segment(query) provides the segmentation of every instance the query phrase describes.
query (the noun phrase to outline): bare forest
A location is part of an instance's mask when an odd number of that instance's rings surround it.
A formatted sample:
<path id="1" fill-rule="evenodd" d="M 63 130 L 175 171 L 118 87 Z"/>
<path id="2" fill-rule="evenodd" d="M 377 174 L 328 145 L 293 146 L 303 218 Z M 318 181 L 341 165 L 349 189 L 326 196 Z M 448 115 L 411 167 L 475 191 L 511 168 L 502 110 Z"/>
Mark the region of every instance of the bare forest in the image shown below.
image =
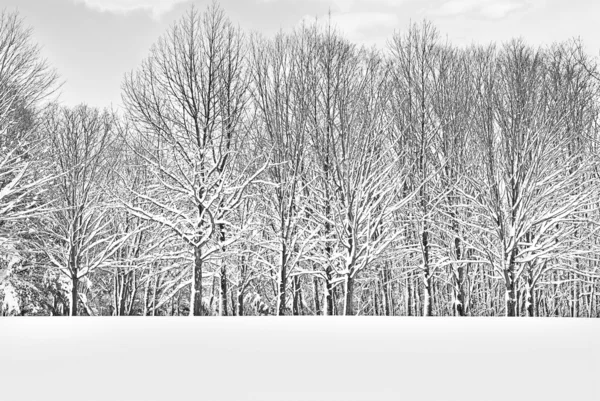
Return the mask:
<path id="1" fill-rule="evenodd" d="M 56 96 L 62 79 L 42 57 L 28 25 L 15 11 L 0 13 L 0 311 L 2 315 L 188 316 L 305 315 L 600 317 L 600 73 L 596 61 L 576 39 L 535 48 L 521 39 L 490 45 L 454 46 L 428 20 L 400 28 L 384 47 L 368 47 L 349 42 L 330 21 L 310 22 L 270 37 L 243 30 L 215 3 L 204 9 L 192 8 L 156 40 L 143 62 L 132 72 L 123 71 L 122 108 L 101 110 L 85 105 L 65 107 Z"/>

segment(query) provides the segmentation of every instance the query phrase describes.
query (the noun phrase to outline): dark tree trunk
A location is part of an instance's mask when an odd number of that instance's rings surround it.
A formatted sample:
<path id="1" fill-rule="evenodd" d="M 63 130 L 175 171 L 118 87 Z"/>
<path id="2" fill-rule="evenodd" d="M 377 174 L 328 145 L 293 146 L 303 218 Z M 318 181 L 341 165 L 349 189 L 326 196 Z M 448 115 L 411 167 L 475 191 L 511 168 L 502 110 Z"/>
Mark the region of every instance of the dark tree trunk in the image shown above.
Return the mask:
<path id="1" fill-rule="evenodd" d="M 293 315 L 297 316 L 298 315 L 300 314 L 300 308 L 299 304 L 300 300 L 300 283 L 299 276 L 294 276 L 292 281 L 293 287 Z"/>
<path id="2" fill-rule="evenodd" d="M 535 298 L 535 292 L 533 280 L 533 267 L 530 265 L 528 268 L 527 284 L 526 287 L 525 298 L 527 314 L 530 318 L 536 316 L 535 311 L 535 305 L 537 300 Z"/>
<path id="3" fill-rule="evenodd" d="M 455 254 L 457 261 L 457 281 L 456 285 L 457 289 L 457 301 L 458 301 L 456 309 L 458 316 L 466 316 L 467 308 L 466 301 L 467 303 L 467 298 L 465 294 L 465 269 L 467 268 L 464 263 L 460 262 L 462 255 L 461 243 L 460 238 L 456 237 L 455 240 Z"/>
<path id="4" fill-rule="evenodd" d="M 202 303 L 202 255 L 201 248 L 197 245 L 194 249 L 194 256 L 193 287 L 192 298 L 193 308 L 191 308 L 194 316 L 203 316 Z"/>
<path id="5" fill-rule="evenodd" d="M 354 279 L 351 274 L 347 274 L 345 282 L 345 290 L 344 315 L 349 316 L 354 315 L 354 307 L 353 303 L 354 293 Z"/>
<path id="6" fill-rule="evenodd" d="M 221 259 L 220 279 L 221 291 L 220 312 L 222 316 L 227 316 L 228 314 L 227 284 L 227 273 L 226 266 L 223 256 Z M 225 243 L 226 237 L 225 228 L 222 223 L 219 228 L 220 236 L 220 240 L 221 244 Z M 225 249 L 222 245 L 221 251 L 224 253 Z"/>
<path id="7" fill-rule="evenodd" d="M 280 259 L 280 269 L 279 288 L 279 292 L 278 307 L 277 314 L 281 316 L 285 314 L 286 305 L 287 269 L 287 249 L 285 243 L 282 244 Z"/>
<path id="8" fill-rule="evenodd" d="M 315 312 L 316 315 L 322 315 L 320 300 L 319 286 L 317 277 L 313 277 L 314 298 L 314 302 Z"/>
<path id="9" fill-rule="evenodd" d="M 77 273 L 75 273 L 71 278 L 72 282 L 71 299 L 71 306 L 70 315 L 73 316 L 77 316 L 78 314 L 78 284 L 79 280 L 77 277 Z"/>
<path id="10" fill-rule="evenodd" d="M 426 226 L 422 234 L 423 260 L 423 293 L 422 297 L 423 307 L 423 316 L 432 316 L 432 280 L 430 268 L 429 246 L 430 248 L 429 239 L 429 232 Z"/>
<path id="11" fill-rule="evenodd" d="M 512 250 L 509 261 L 508 269 L 505 273 L 506 291 L 506 316 L 511 317 L 518 316 L 517 293 L 517 286 L 515 270 L 516 268 L 515 264 L 516 250 Z"/>
<path id="12" fill-rule="evenodd" d="M 508 279 L 506 283 L 506 316 L 513 317 L 517 316 L 517 309 L 516 288 L 516 284 L 513 280 L 512 273 L 508 273 Z"/>
<path id="13" fill-rule="evenodd" d="M 326 298 L 326 308 L 328 316 L 334 316 L 334 289 L 332 283 L 332 279 L 331 268 L 327 266 L 326 273 L 326 280 L 325 284 Z"/>
<path id="14" fill-rule="evenodd" d="M 237 307 L 238 309 L 238 316 L 244 316 L 244 297 L 243 290 L 240 288 L 238 291 Z"/>
<path id="15" fill-rule="evenodd" d="M 228 310 L 227 287 L 227 276 L 226 267 L 224 263 L 223 263 L 221 267 L 221 277 L 220 281 L 221 287 L 221 312 L 222 316 L 228 316 Z"/>
<path id="16" fill-rule="evenodd" d="M 413 289 L 412 282 L 410 274 L 407 279 L 407 312 L 408 316 L 413 316 L 414 314 L 413 304 L 414 302 L 413 293 Z"/>
<path id="17" fill-rule="evenodd" d="M 244 316 L 244 295 L 246 275 L 246 266 L 245 264 L 246 260 L 244 256 L 241 256 L 240 267 L 241 267 L 240 276 L 240 281 L 238 285 L 237 298 L 237 316 Z"/>

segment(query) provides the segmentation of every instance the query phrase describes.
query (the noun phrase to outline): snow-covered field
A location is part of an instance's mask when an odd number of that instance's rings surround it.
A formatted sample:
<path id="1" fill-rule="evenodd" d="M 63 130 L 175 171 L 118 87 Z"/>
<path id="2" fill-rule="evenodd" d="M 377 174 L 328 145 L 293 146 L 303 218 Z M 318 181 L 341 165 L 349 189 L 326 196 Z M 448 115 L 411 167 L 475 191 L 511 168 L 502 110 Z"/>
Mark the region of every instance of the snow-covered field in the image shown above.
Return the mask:
<path id="1" fill-rule="evenodd" d="M 37 318 L 0 318 L 0 400 L 152 401 L 202 400 L 211 401 L 334 401 L 416 400 L 429 401 L 600 400 L 600 321 L 583 319 L 425 318 L 126 318 Z"/>

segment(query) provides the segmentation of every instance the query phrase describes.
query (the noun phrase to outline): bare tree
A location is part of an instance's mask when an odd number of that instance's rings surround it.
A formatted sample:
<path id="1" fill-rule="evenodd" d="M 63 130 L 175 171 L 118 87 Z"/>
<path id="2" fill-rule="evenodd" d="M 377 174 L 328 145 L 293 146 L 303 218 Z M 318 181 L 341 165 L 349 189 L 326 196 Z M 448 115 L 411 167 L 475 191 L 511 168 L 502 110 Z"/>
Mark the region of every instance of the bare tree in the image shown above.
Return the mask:
<path id="1" fill-rule="evenodd" d="M 484 52 L 480 60 L 479 85 L 479 118 L 481 151 L 479 162 L 486 168 L 482 178 L 472 177 L 468 180 L 474 191 L 473 195 L 464 194 L 470 199 L 482 225 L 484 243 L 481 248 L 490 264 L 505 282 L 505 315 L 513 316 L 519 315 L 518 294 L 519 280 L 533 267 L 526 285 L 528 304 L 531 304 L 531 290 L 543 272 L 547 271 L 553 260 L 577 254 L 582 248 L 570 240 L 584 219 L 581 215 L 590 205 L 598 185 L 582 186 L 581 181 L 592 166 L 591 159 L 584 154 L 569 157 L 564 150 L 572 145 L 573 138 L 563 122 L 568 113 L 558 100 L 546 78 L 543 52 L 529 48 L 519 40 L 506 45 L 495 58 L 492 52 Z"/>
<path id="2" fill-rule="evenodd" d="M 41 101 L 51 95 L 57 86 L 57 75 L 40 56 L 40 48 L 31 41 L 31 29 L 26 27 L 17 13 L 0 10 L 0 296 L 0 309 L 2 313 L 22 313 L 33 310 L 25 306 L 21 298 L 24 288 L 32 288 L 31 277 L 17 274 L 16 269 L 23 271 L 30 269 L 35 258 L 31 256 L 30 232 L 33 224 L 32 219 L 42 211 L 46 202 L 43 192 L 43 187 L 48 178 L 45 165 L 39 159 L 46 146 L 36 132 Z"/>
<path id="3" fill-rule="evenodd" d="M 432 243 L 432 222 L 435 214 L 433 191 L 433 183 L 429 180 L 435 169 L 432 151 L 434 139 L 438 132 L 432 109 L 435 76 L 436 72 L 434 66 L 440 51 L 437 30 L 426 20 L 422 25 L 413 24 L 405 35 L 397 33 L 390 44 L 391 55 L 392 93 L 391 99 L 395 102 L 391 107 L 394 112 L 396 136 L 398 141 L 409 149 L 414 166 L 408 188 L 414 189 L 418 188 L 418 193 L 413 210 L 414 216 L 417 220 L 416 238 L 420 255 L 420 271 L 422 282 L 423 316 L 431 316 L 433 309 L 433 278 L 437 266 L 433 256 L 434 247 Z"/>
<path id="4" fill-rule="evenodd" d="M 73 317 L 78 314 L 78 304 L 80 299 L 79 288 L 80 281 L 93 271 L 109 263 L 120 247 L 131 233 L 123 234 L 111 230 L 112 208 L 106 202 L 105 192 L 101 189 L 110 168 L 107 158 L 107 149 L 113 133 L 111 115 L 85 106 L 79 106 L 73 109 L 53 107 L 45 115 L 45 132 L 50 139 L 51 144 L 49 156 L 56 162 L 55 179 L 51 181 L 51 192 L 54 197 L 53 210 L 43 216 L 44 227 L 40 234 L 40 248 L 53 266 L 68 277 L 72 283 L 70 313 Z M 86 299 L 81 299 L 86 307 Z"/>
<path id="5" fill-rule="evenodd" d="M 258 135 L 257 139 L 265 148 L 270 149 L 271 164 L 267 170 L 270 185 L 265 186 L 265 195 L 266 209 L 265 224 L 272 233 L 272 240 L 265 242 L 265 250 L 279 253 L 276 264 L 278 293 L 276 310 L 278 315 L 283 315 L 287 309 L 286 295 L 288 288 L 288 278 L 305 258 L 305 250 L 314 237 L 305 224 L 307 209 L 303 191 L 306 184 L 306 170 L 308 147 L 310 76 L 308 64 L 310 57 L 314 57 L 314 46 L 306 29 L 291 35 L 280 34 L 273 41 L 266 41 L 255 38 L 252 48 L 253 95 L 260 120 L 256 125 Z M 298 302 L 299 290 L 293 292 L 295 306 Z M 294 315 L 299 312 L 294 307 Z"/>
<path id="6" fill-rule="evenodd" d="M 31 42 L 31 29 L 24 26 L 23 22 L 16 12 L 1 11 L 0 16 L 0 233 L 7 238 L 11 238 L 17 230 L 11 222 L 29 217 L 42 207 L 42 200 L 39 196 L 40 188 L 47 178 L 42 175 L 43 168 L 40 164 L 37 155 L 42 150 L 44 145 L 36 135 L 37 115 L 41 101 L 51 94 L 56 87 L 57 79 L 56 74 L 41 57 L 39 47 Z"/>
<path id="7" fill-rule="evenodd" d="M 130 212 L 140 218 L 155 222 L 172 231 L 192 250 L 194 263 L 191 285 L 190 314 L 202 315 L 202 267 L 206 260 L 237 240 L 240 234 L 232 213 L 243 198 L 244 191 L 262 170 L 251 162 L 245 163 L 239 155 L 246 133 L 244 117 L 246 99 L 247 77 L 244 65 L 243 37 L 214 3 L 202 14 L 193 8 L 152 48 L 151 55 L 137 72 L 128 75 L 124 84 L 124 101 L 133 131 L 127 141 L 137 143 L 135 149 L 144 149 L 137 154 L 144 160 L 152 177 L 151 183 L 141 193 L 130 187 L 138 199 L 136 204 L 125 202 Z"/>

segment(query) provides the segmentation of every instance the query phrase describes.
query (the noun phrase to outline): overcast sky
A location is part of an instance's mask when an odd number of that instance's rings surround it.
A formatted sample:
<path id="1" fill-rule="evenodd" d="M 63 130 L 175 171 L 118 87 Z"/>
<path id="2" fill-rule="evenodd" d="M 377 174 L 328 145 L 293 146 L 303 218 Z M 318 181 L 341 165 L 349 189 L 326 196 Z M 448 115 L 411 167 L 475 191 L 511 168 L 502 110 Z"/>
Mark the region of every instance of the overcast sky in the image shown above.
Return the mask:
<path id="1" fill-rule="evenodd" d="M 221 4 L 231 19 L 245 29 L 271 34 L 281 29 L 290 29 L 306 18 L 323 17 L 331 10 L 333 18 L 341 30 L 355 42 L 383 45 L 395 30 L 405 30 L 410 21 L 419 21 L 426 18 L 434 22 L 441 34 L 458 44 L 468 44 L 472 42 L 502 42 L 519 35 L 535 45 L 581 37 L 590 53 L 598 56 L 600 49 L 600 36 L 597 26 L 600 13 L 600 2 L 593 0 L 311 0 L 220 0 Z M 34 28 L 34 39 L 43 46 L 43 54 L 58 71 L 65 82 L 60 100 L 65 104 L 72 105 L 82 102 L 101 107 L 119 104 L 123 74 L 136 68 L 147 54 L 152 43 L 194 3 L 203 9 L 210 0 L 0 0 L 0 4 L 10 9 L 17 8 L 28 24 Z"/>

